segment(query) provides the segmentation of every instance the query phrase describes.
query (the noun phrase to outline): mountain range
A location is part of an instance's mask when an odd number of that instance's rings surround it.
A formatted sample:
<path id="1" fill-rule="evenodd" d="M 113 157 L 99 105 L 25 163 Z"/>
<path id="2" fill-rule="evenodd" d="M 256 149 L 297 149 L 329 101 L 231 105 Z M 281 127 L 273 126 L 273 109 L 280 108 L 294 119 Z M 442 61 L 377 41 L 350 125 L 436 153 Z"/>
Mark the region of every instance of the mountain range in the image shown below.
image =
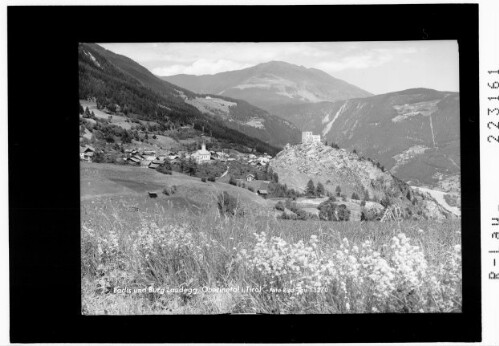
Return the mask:
<path id="1" fill-rule="evenodd" d="M 445 190 L 459 190 L 460 160 L 459 93 L 420 88 L 331 103 L 327 102 L 284 107 L 281 115 L 301 128 L 321 135 L 324 141 L 337 143 L 340 147 L 356 151 L 379 162 L 398 177 L 411 184 L 443 188 Z"/>
<path id="2" fill-rule="evenodd" d="M 295 144 L 300 142 L 300 131 L 311 131 L 322 136 L 322 140 L 376 160 L 393 174 L 412 185 L 442 188 L 446 191 L 460 191 L 460 166 L 459 93 L 417 88 L 377 95 L 372 94 L 315 68 L 308 68 L 278 61 L 273 61 L 240 70 L 200 76 L 180 75 L 159 78 L 131 59 L 111 52 L 95 44 L 79 44 L 80 98 L 91 96 L 114 102 L 147 119 L 181 122 L 194 125 L 212 133 L 214 137 L 223 138 L 236 142 L 244 142 L 247 146 L 261 149 L 272 145 L 276 154 L 286 143 Z"/>
<path id="3" fill-rule="evenodd" d="M 322 136 L 323 140 L 360 153 L 377 161 L 403 180 L 415 185 L 441 188 L 447 191 L 459 190 L 460 160 L 459 93 L 420 88 L 411 89 L 378 95 L 373 95 L 368 92 L 319 70 L 277 61 L 273 61 L 240 70 L 200 76 L 178 75 L 161 78 L 193 91 L 206 92 L 242 99 L 258 106 L 292 123 L 302 131 L 311 131 Z"/>
<path id="4" fill-rule="evenodd" d="M 300 66 L 280 61 L 272 61 L 241 70 L 224 72 L 212 75 L 204 75 L 198 76 L 185 74 L 161 77 L 162 79 L 197 93 L 207 93 L 231 97 L 248 101 L 250 103 L 271 112 L 284 104 L 304 104 L 325 101 L 336 101 L 359 97 L 366 97 L 372 94 L 342 80 L 336 78 L 318 69 Z"/>
<path id="5" fill-rule="evenodd" d="M 271 114 L 242 100 L 237 100 L 223 96 L 205 94 L 201 95 L 165 81 L 157 77 L 144 67 L 127 57 L 109 51 L 96 44 L 81 43 L 79 47 L 79 89 L 80 99 L 92 97 L 105 104 L 113 103 L 145 120 L 170 121 L 187 124 L 192 124 L 216 137 L 244 144 L 254 148 L 265 148 L 274 147 L 273 151 L 289 142 L 296 143 L 299 139 L 299 129 L 289 122 L 281 118 Z"/>

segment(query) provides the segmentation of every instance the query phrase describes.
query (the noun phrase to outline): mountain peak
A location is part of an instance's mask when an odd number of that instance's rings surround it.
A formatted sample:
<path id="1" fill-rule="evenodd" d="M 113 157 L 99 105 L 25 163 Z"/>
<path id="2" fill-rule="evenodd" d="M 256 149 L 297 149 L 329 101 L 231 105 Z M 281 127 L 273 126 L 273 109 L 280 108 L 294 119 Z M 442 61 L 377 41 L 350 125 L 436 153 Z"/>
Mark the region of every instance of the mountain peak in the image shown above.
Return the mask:
<path id="1" fill-rule="evenodd" d="M 255 67 L 262 66 L 275 66 L 292 67 L 299 67 L 303 68 L 305 67 L 301 66 L 287 62 L 283 61 L 275 60 L 274 60 L 262 63 L 255 65 Z"/>
<path id="2" fill-rule="evenodd" d="M 215 94 L 241 99 L 266 110 L 272 112 L 274 107 L 289 104 L 303 104 L 327 101 L 331 102 L 355 98 L 367 97 L 373 95 L 368 92 L 337 78 L 331 76 L 325 72 L 314 68 L 309 68 L 282 61 L 269 61 L 245 69 L 219 73 L 214 75 L 196 76 L 181 75 L 162 77 L 162 79 L 179 86 L 198 93 Z"/>

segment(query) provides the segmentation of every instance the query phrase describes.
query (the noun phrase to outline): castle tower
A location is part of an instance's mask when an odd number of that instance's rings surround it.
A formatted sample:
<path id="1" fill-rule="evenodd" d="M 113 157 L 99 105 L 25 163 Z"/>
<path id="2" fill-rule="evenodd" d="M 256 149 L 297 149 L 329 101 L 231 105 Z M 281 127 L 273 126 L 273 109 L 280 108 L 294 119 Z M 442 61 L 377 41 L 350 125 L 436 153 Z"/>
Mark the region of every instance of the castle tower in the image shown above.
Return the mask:
<path id="1" fill-rule="evenodd" d="M 303 131 L 302 134 L 302 143 L 308 143 L 310 140 L 312 136 L 312 131 Z"/>

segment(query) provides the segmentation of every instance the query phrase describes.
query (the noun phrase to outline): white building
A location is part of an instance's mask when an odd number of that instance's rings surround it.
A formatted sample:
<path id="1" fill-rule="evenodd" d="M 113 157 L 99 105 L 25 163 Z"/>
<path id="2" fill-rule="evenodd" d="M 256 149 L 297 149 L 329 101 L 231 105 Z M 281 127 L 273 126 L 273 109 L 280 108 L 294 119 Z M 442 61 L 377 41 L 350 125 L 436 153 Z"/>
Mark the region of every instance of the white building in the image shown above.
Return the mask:
<path id="1" fill-rule="evenodd" d="M 192 158 L 194 158 L 198 164 L 210 161 L 211 155 L 210 151 L 207 151 L 206 148 L 205 143 L 203 143 L 202 146 L 201 150 L 196 151 L 192 156 Z"/>
<path id="2" fill-rule="evenodd" d="M 321 136 L 319 135 L 313 135 L 313 132 L 311 131 L 306 131 L 302 132 L 302 143 L 308 143 L 321 142 Z"/>

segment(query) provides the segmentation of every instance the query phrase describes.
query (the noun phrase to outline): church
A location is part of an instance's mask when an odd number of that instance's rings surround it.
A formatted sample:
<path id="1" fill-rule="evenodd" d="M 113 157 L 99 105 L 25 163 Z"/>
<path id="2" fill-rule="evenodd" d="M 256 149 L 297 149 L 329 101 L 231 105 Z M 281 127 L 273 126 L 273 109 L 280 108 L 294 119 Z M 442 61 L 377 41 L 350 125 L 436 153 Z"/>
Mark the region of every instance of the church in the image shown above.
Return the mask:
<path id="1" fill-rule="evenodd" d="M 201 150 L 197 150 L 192 156 L 196 161 L 196 163 L 200 164 L 205 162 L 209 162 L 211 158 L 211 154 L 210 152 L 206 150 L 206 146 L 204 142 L 203 141 Z"/>

